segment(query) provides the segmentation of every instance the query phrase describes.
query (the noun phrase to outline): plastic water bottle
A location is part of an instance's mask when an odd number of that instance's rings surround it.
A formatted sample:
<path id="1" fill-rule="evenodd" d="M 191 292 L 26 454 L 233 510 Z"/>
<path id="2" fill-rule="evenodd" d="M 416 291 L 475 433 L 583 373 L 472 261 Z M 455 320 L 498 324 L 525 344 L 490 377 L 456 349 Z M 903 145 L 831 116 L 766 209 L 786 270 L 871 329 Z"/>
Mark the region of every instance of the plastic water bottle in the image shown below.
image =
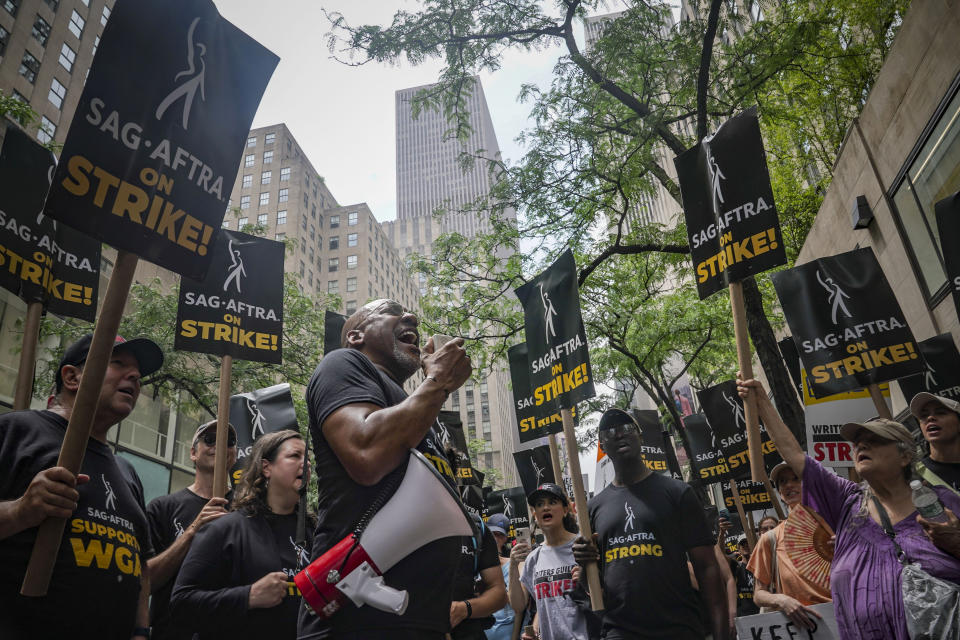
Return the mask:
<path id="1" fill-rule="evenodd" d="M 925 486 L 918 480 L 913 480 L 910 484 L 912 491 L 912 501 L 921 516 L 926 519 L 931 521 L 943 523 L 948 522 L 948 518 L 943 506 L 935 492 L 931 489 Z"/>

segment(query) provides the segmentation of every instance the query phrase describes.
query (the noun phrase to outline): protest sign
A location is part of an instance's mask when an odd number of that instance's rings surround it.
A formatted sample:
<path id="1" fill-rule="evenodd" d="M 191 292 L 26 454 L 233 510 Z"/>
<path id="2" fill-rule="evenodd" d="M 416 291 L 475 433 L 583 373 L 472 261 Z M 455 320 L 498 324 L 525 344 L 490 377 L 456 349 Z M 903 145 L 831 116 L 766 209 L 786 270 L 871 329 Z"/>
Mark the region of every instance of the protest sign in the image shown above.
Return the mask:
<path id="1" fill-rule="evenodd" d="M 960 318 L 960 252 L 958 248 L 960 244 L 960 190 L 950 196 L 939 201 L 935 205 L 935 212 L 940 242 L 940 251 L 943 257 L 949 288 L 952 293 L 958 316 Z"/>
<path id="2" fill-rule="evenodd" d="M 514 452 L 513 455 L 515 463 L 525 494 L 529 494 L 543 483 L 556 483 L 552 468 L 549 448 L 546 444 L 534 448 Z"/>
<path id="3" fill-rule="evenodd" d="M 475 484 L 459 485 L 458 490 L 462 502 L 465 508 L 470 512 L 485 519 L 489 516 L 482 487 Z"/>
<path id="4" fill-rule="evenodd" d="M 100 242 L 44 215 L 42 209 L 55 165 L 54 155 L 13 124 L 8 123 L 0 155 L 0 285 L 28 303 L 40 302 L 48 312 L 93 322 L 96 314 L 100 273 Z"/>
<path id="5" fill-rule="evenodd" d="M 925 370 L 920 374 L 899 379 L 898 383 L 908 404 L 916 393 L 926 392 L 960 401 L 960 356 L 952 335 L 947 333 L 919 342 L 919 348 L 925 362 Z"/>
<path id="6" fill-rule="evenodd" d="M 457 485 L 482 485 L 482 475 L 474 469 L 469 455 L 466 437 L 459 411 L 440 411 L 433 427 L 436 434 L 436 439 L 450 463 L 454 467 Z"/>
<path id="7" fill-rule="evenodd" d="M 652 471 L 680 479 L 679 468 L 671 469 L 667 448 L 664 439 L 663 427 L 660 422 L 658 413 L 654 410 L 634 410 L 629 411 L 639 425 L 642 442 L 641 451 L 644 463 Z"/>
<path id="8" fill-rule="evenodd" d="M 507 533 L 508 537 L 516 537 L 516 528 L 530 528 L 526 495 L 522 487 L 515 487 L 510 489 L 491 491 L 486 497 L 486 503 L 489 516 L 498 513 L 505 515 L 510 523 L 510 528 Z"/>
<path id="9" fill-rule="evenodd" d="M 44 213 L 121 250 L 128 251 L 182 275 L 202 280 L 211 261 L 211 248 L 218 235 L 254 113 L 279 58 L 220 16 L 212 0 L 117 0 L 106 26 L 69 130 Z"/>
<path id="10" fill-rule="evenodd" d="M 324 332 L 323 355 L 341 347 L 341 334 L 348 316 L 346 316 L 326 309 L 324 316 Z"/>
<path id="11" fill-rule="evenodd" d="M 293 403 L 289 384 L 284 383 L 231 396 L 229 403 L 229 420 L 237 432 L 237 458 L 230 475 L 235 485 L 240 479 L 246 461 L 256 440 L 267 433 L 288 429 L 299 431 L 296 413 Z"/>
<path id="12" fill-rule="evenodd" d="M 772 190 L 755 106 L 726 121 L 714 134 L 675 158 L 698 292 L 702 300 L 732 283 L 787 262 Z"/>
<path id="13" fill-rule="evenodd" d="M 563 429 L 561 411 L 549 403 L 537 404 L 530 388 L 530 373 L 527 346 L 525 342 L 508 348 L 508 359 L 511 376 L 511 383 L 518 426 L 520 442 L 528 442 L 552 434 L 560 433 Z M 575 407 L 572 411 L 576 419 Z"/>
<path id="14" fill-rule="evenodd" d="M 745 474 L 749 465 L 749 456 L 747 444 L 744 402 L 737 392 L 735 381 L 730 380 L 698 392 L 698 398 L 708 422 L 716 437 L 715 442 L 732 471 Z M 761 449 L 765 469 L 769 469 L 781 461 L 779 453 L 762 424 L 759 424 Z"/>
<path id="15" fill-rule="evenodd" d="M 799 353 L 795 344 L 791 336 L 787 336 L 777 342 L 779 350 L 789 372 L 791 379 L 795 386 L 798 396 L 802 396 L 801 367 Z"/>
<path id="16" fill-rule="evenodd" d="M 753 482 L 747 479 L 733 480 L 737 488 L 744 511 L 755 511 L 773 508 L 774 505 L 767 487 L 764 483 Z M 722 485 L 724 505 L 728 509 L 736 508 L 735 500 L 729 482 Z"/>
<path id="17" fill-rule="evenodd" d="M 595 395 L 586 337 L 581 318 L 575 262 L 571 250 L 566 250 L 551 266 L 515 291 L 524 307 L 526 343 L 528 354 L 530 384 L 534 405 L 538 407 L 545 405 L 554 411 L 572 406 Z"/>
<path id="18" fill-rule="evenodd" d="M 225 229 L 213 250 L 213 259 L 207 276 L 201 283 L 184 277 L 181 282 L 174 347 L 183 350 L 229 356 L 246 360 L 279 364 L 282 360 L 284 243 Z"/>
<path id="19" fill-rule="evenodd" d="M 728 480 L 743 475 L 745 469 L 741 465 L 732 470 L 720 450 L 716 435 L 703 414 L 695 414 L 684 418 L 685 435 L 692 457 L 691 463 L 695 477 L 700 479 L 704 483 L 711 483 Z"/>
<path id="20" fill-rule="evenodd" d="M 736 622 L 737 635 L 742 640 L 785 640 L 790 639 L 817 640 L 842 640 L 838 629 L 832 602 L 808 606 L 820 616 L 820 618 L 809 617 L 814 620 L 815 628 L 811 630 L 804 629 L 791 622 L 782 612 L 762 613 L 757 615 L 737 617 Z"/>
<path id="21" fill-rule="evenodd" d="M 922 372 L 924 364 L 909 326 L 871 248 L 863 248 L 830 257 L 821 258 L 771 276 L 803 365 L 813 397 L 819 398 Z"/>
<path id="22" fill-rule="evenodd" d="M 808 379 L 804 371 L 803 380 L 803 399 L 807 441 L 807 451 L 810 456 L 825 466 L 837 468 L 843 467 L 854 468 L 853 451 L 853 444 L 840 436 L 840 429 L 846 422 L 863 422 L 878 414 L 869 390 L 861 389 L 819 398 L 813 395 L 807 383 Z M 888 384 L 884 383 L 878 386 L 885 401 L 889 403 L 890 396 Z"/>

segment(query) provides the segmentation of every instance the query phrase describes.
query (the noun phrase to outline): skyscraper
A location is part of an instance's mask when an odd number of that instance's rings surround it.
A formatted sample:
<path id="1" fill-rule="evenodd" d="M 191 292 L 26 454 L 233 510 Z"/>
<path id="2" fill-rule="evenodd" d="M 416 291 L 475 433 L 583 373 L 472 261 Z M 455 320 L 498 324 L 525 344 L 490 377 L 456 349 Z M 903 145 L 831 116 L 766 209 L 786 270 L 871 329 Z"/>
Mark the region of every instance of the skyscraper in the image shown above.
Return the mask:
<path id="1" fill-rule="evenodd" d="M 473 211 L 472 203 L 489 193 L 493 180 L 487 161 L 479 160 L 466 169 L 458 160 L 462 151 L 489 159 L 499 158 L 500 151 L 481 84 L 477 78 L 467 102 L 471 132 L 464 143 L 447 134 L 451 126 L 441 112 L 424 109 L 414 119 L 411 101 L 415 94 L 431 85 L 403 89 L 396 92 L 397 172 L 397 220 L 382 223 L 384 230 L 402 256 L 432 254 L 432 244 L 444 233 L 457 232 L 469 237 L 490 230 L 486 211 Z M 476 461 L 479 467 L 499 470 L 503 487 L 515 486 L 519 482 L 512 456 L 517 444 L 517 428 L 506 363 L 496 363 L 493 369 L 478 385 L 469 381 L 448 400 L 446 408 L 460 411 L 467 439 L 483 441 L 483 448 Z M 422 276 L 418 283 L 421 295 L 428 293 Z M 515 219 L 516 213 L 509 208 L 503 215 Z M 437 219 L 433 213 L 441 209 L 445 212 Z"/>

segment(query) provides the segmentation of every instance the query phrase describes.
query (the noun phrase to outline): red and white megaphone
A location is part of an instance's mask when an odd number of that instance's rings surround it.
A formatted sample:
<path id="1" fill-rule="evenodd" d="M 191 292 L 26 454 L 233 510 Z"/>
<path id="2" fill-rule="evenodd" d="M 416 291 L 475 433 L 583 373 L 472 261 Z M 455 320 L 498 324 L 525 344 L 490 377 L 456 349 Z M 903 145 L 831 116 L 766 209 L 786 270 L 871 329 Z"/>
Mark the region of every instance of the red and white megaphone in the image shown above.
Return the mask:
<path id="1" fill-rule="evenodd" d="M 423 546 L 445 537 L 475 535 L 474 525 L 455 492 L 421 453 L 412 450 L 403 480 L 391 498 L 369 521 L 361 531 L 350 534 L 295 576 L 294 580 L 306 603 L 321 617 L 329 618 L 342 607 L 347 597 L 358 607 L 367 605 L 402 616 L 408 605 L 408 593 L 385 585 L 382 575 L 398 562 Z"/>

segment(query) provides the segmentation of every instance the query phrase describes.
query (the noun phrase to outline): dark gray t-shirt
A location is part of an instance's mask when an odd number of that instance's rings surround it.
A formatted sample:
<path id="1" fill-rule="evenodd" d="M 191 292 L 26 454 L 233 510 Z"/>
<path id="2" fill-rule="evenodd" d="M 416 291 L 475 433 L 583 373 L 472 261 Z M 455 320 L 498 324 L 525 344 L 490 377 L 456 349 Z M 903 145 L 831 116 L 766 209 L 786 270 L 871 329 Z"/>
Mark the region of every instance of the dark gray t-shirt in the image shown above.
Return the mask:
<path id="1" fill-rule="evenodd" d="M 587 640 L 588 636 L 585 616 L 577 609 L 573 601 L 565 594 L 574 588 L 572 571 L 576 563 L 572 552 L 573 540 L 565 544 L 555 547 L 542 545 L 533 550 L 527 558 L 520 577 L 521 582 L 536 602 L 541 640 Z"/>

